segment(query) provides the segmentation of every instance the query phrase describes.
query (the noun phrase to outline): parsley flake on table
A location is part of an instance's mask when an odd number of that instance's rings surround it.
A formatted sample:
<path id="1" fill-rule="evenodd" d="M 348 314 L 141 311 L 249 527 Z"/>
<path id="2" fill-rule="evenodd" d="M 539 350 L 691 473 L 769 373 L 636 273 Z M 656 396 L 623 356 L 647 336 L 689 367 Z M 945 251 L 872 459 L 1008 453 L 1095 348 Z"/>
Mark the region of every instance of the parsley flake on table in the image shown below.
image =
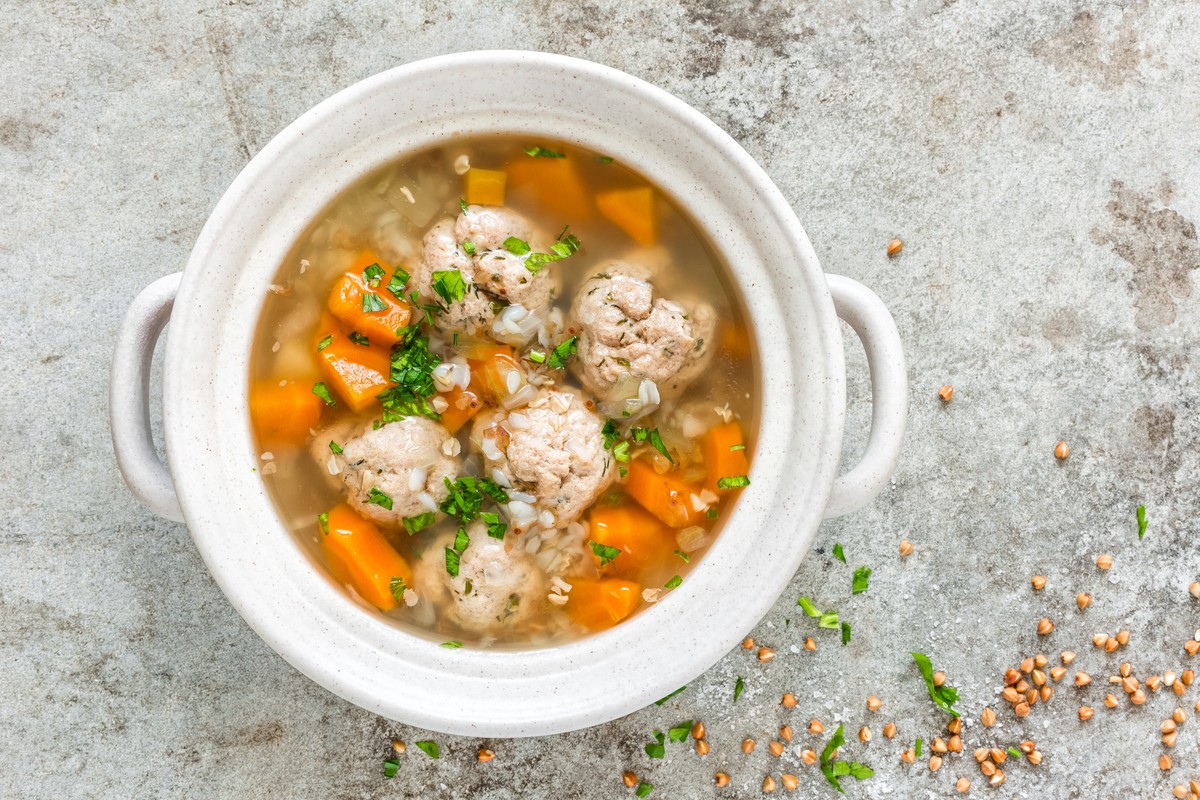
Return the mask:
<path id="1" fill-rule="evenodd" d="M 852 777 L 858 780 L 863 780 L 873 776 L 874 772 L 869 766 L 860 763 L 835 760 L 834 753 L 845 743 L 843 725 L 839 726 L 823 750 L 820 756 L 820 766 L 822 773 L 830 784 L 844 795 L 844 790 L 840 783 L 840 777 Z"/>
<path id="2" fill-rule="evenodd" d="M 865 565 L 856 568 L 853 577 L 852 593 L 855 595 L 866 592 L 869 587 L 869 578 L 872 572 L 871 568 Z"/>
<path id="3" fill-rule="evenodd" d="M 1145 505 L 1139 505 L 1137 508 L 1136 514 L 1138 526 L 1138 537 L 1140 541 L 1143 538 L 1146 532 L 1148 521 L 1147 523 L 1146 509 Z"/>
<path id="4" fill-rule="evenodd" d="M 688 687 L 685 685 L 674 691 L 657 701 L 656 700 L 654 705 L 661 706 L 667 702 L 667 701 L 681 693 Z"/>
<path id="5" fill-rule="evenodd" d="M 644 749 L 648 757 L 655 759 L 662 759 L 665 755 L 665 737 L 663 733 L 656 730 L 654 734 L 655 741 L 646 744 Z"/>
<path id="6" fill-rule="evenodd" d="M 849 623 L 842 622 L 840 623 L 841 635 L 841 642 L 843 646 L 847 645 L 851 639 L 851 627 Z"/>
<path id="7" fill-rule="evenodd" d="M 668 732 L 668 737 L 671 742 L 683 742 L 687 737 L 693 725 L 693 720 L 688 720 L 670 728 Z"/>
<path id="8" fill-rule="evenodd" d="M 956 718 L 960 716 L 959 712 L 954 709 L 953 705 L 958 699 L 958 690 L 947 684 L 936 686 L 934 682 L 932 663 L 926 655 L 915 652 L 909 652 L 917 664 L 923 679 L 927 687 L 931 700 L 940 708 Z"/>
<path id="9" fill-rule="evenodd" d="M 638 783 L 635 793 L 636 797 L 641 798 L 645 798 L 653 791 L 654 787 L 653 785 L 643 781 Z"/>
<path id="10" fill-rule="evenodd" d="M 740 697 L 744 689 L 744 679 L 739 675 L 736 680 L 733 697 L 733 702 L 736 703 Z"/>
<path id="11" fill-rule="evenodd" d="M 835 543 L 832 551 L 835 558 L 839 560 L 843 563 L 847 563 L 843 548 L 843 546 L 839 543 Z"/>
<path id="12" fill-rule="evenodd" d="M 388 759 L 384 761 L 384 777 L 389 779 L 394 777 L 397 773 L 399 769 L 399 763 L 397 759 Z"/>
<path id="13" fill-rule="evenodd" d="M 414 745 L 431 758 L 436 759 L 440 758 L 440 750 L 438 744 L 433 741 L 417 741 Z"/>

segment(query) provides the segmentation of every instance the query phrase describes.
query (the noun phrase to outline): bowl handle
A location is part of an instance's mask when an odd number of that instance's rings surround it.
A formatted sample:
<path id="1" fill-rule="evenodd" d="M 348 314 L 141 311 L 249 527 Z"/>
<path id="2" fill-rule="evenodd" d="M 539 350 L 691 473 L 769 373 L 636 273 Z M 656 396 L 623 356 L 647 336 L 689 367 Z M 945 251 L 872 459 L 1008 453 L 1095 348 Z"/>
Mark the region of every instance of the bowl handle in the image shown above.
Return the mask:
<path id="1" fill-rule="evenodd" d="M 120 326 L 112 367 L 110 391 L 110 425 L 117 465 L 132 493 L 149 510 L 167 519 L 180 522 L 184 519 L 169 470 L 156 453 L 150 426 L 149 389 L 150 372 L 155 346 L 170 316 L 182 273 L 176 273 L 156 280 L 139 293 L 130 306 Z"/>
<path id="2" fill-rule="evenodd" d="M 861 341 L 866 352 L 872 388 L 872 422 L 866 449 L 857 465 L 835 480 L 825 513 L 826 518 L 841 516 L 863 507 L 881 491 L 891 476 L 900 456 L 906 424 L 907 404 L 907 377 L 899 333 L 890 312 L 876 294 L 859 282 L 842 276 L 828 275 L 827 280 L 837 315 L 851 326 Z"/>

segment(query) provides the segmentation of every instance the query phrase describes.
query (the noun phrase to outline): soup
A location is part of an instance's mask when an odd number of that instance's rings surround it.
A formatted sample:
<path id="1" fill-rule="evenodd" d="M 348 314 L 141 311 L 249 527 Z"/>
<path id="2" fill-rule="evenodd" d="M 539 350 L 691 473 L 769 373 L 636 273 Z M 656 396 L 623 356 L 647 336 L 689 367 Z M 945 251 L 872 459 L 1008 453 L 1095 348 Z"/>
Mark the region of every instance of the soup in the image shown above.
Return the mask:
<path id="1" fill-rule="evenodd" d="M 698 565 L 747 476 L 754 426 L 752 349 L 741 305 L 712 249 L 682 210 L 618 160 L 569 145 L 509 136 L 460 140 L 415 154 L 366 176 L 340 196 L 300 238 L 267 295 L 250 362 L 250 410 L 264 482 L 286 524 L 335 580 L 359 602 L 450 646 L 545 646 L 606 629 L 666 597 Z"/>

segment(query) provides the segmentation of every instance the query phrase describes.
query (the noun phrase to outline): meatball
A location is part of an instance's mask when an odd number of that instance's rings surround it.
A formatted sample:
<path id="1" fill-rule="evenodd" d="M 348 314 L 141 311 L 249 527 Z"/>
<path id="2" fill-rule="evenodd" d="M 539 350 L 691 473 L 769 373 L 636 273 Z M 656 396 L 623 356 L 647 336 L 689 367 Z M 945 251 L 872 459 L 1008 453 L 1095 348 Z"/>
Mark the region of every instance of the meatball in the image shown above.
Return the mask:
<path id="1" fill-rule="evenodd" d="M 527 243 L 533 251 L 544 251 L 530 223 L 522 216 L 508 209 L 482 206 L 471 206 L 454 220 L 444 219 L 432 227 L 424 237 L 422 257 L 413 269 L 412 284 L 424 297 L 440 299 L 433 288 L 433 272 L 458 270 L 466 285 L 466 293 L 462 300 L 446 304 L 447 310 L 435 318 L 435 325 L 445 331 L 478 334 L 490 328 L 501 306 L 519 306 L 526 311 L 544 314 L 554 295 L 556 288 L 552 270 L 543 269 L 534 275 L 525 265 L 528 256 L 512 254 L 503 243 L 513 236 Z M 472 252 L 468 253 L 462 245 L 468 241 Z"/>
<path id="2" fill-rule="evenodd" d="M 713 344 L 717 313 L 706 303 L 685 304 L 655 296 L 650 270 L 639 264 L 613 261 L 582 285 L 571 307 L 572 323 L 579 328 L 576 357 L 571 364 L 584 386 L 613 414 L 657 404 L 656 397 L 675 398 L 707 368 L 715 351 Z M 639 397 L 633 409 L 610 408 L 613 404 Z M 653 389 L 641 385 L 646 380 L 653 382 Z"/>
<path id="3" fill-rule="evenodd" d="M 343 452 L 339 458 L 345 464 L 340 474 L 348 490 L 348 502 L 363 516 L 384 524 L 400 524 L 402 519 L 437 510 L 437 504 L 449 495 L 442 478 L 458 479 L 459 461 L 443 452 L 443 444 L 454 437 L 440 424 L 424 417 L 409 417 L 374 429 L 369 426 L 358 436 L 343 443 Z M 373 488 L 392 500 L 390 509 L 369 501 Z"/>
<path id="4" fill-rule="evenodd" d="M 427 603 L 445 610 L 447 620 L 463 629 L 482 633 L 493 632 L 503 627 L 519 624 L 533 618 L 544 605 L 548 589 L 546 576 L 533 564 L 530 556 L 523 551 L 506 545 L 505 541 L 488 536 L 485 524 L 477 520 L 466 527 L 470 542 L 461 554 L 458 576 L 451 576 L 445 569 L 445 549 L 453 544 L 454 534 L 440 536 L 431 543 L 414 567 L 414 589 L 418 595 L 418 604 Z"/>
<path id="5" fill-rule="evenodd" d="M 477 416 L 473 425 L 471 440 L 484 456 L 484 473 L 509 489 L 512 499 L 507 509 L 515 531 L 522 532 L 536 521 L 543 528 L 562 527 L 576 519 L 612 482 L 616 472 L 604 447 L 603 419 L 585 406 L 585 397 L 572 389 L 544 387 L 527 406 L 518 410 L 495 409 Z"/>

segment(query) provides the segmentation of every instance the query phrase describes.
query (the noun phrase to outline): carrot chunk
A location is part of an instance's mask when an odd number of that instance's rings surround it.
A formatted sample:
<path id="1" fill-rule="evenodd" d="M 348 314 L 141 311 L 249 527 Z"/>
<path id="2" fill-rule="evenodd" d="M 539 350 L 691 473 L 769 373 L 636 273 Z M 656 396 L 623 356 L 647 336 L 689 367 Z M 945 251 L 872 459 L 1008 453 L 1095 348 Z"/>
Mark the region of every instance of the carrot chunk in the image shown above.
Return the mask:
<path id="1" fill-rule="evenodd" d="M 508 165 L 508 183 L 511 188 L 528 190 L 540 204 L 558 214 L 561 221 L 576 223 L 592 218 L 593 212 L 590 197 L 578 168 L 571 157 L 559 158 L 534 157 L 520 155 Z"/>
<path id="2" fill-rule="evenodd" d="M 333 335 L 333 341 L 318 353 L 318 360 L 326 381 L 349 406 L 354 411 L 361 411 L 379 401 L 376 396 L 389 386 L 390 356 L 388 351 L 374 346 L 366 347 L 354 343 L 344 334 L 339 331 Z"/>
<path id="3" fill-rule="evenodd" d="M 351 509 L 348 505 L 342 504 L 329 511 L 325 525 L 329 533 L 321 532 L 322 547 L 332 571 L 337 579 L 349 584 L 362 598 L 384 612 L 396 608 L 397 602 L 391 591 L 392 578 L 399 578 L 409 587 L 412 582 L 412 572 L 406 560 L 396 551 L 377 527 Z"/>
<path id="4" fill-rule="evenodd" d="M 735 359 L 748 359 L 751 354 L 751 342 L 749 334 L 743 327 L 729 320 L 721 320 L 718 325 L 718 340 L 720 350 Z"/>
<path id="5" fill-rule="evenodd" d="M 657 219 L 654 194 L 650 186 L 642 188 L 615 190 L 599 193 L 595 197 L 597 207 L 603 215 L 623 230 L 640 245 L 651 246 L 657 241 Z"/>
<path id="6" fill-rule="evenodd" d="M 281 386 L 277 380 L 261 380 L 252 385 L 249 395 L 249 407 L 252 423 L 263 445 L 303 444 L 309 436 L 309 431 L 317 425 L 321 411 L 322 400 L 312 393 L 312 385 L 307 383 L 291 383 Z"/>
<path id="7" fill-rule="evenodd" d="M 412 307 L 407 301 L 397 297 L 385 288 L 396 271 L 377 257 L 373 251 L 365 250 L 348 271 L 334 283 L 327 304 L 329 311 L 349 329 L 365 335 L 374 343 L 390 345 L 399 340 L 397 330 L 406 326 L 412 318 Z M 383 271 L 376 286 L 368 286 L 362 272 L 377 264 Z"/>
<path id="8" fill-rule="evenodd" d="M 717 489 L 717 483 L 720 478 L 748 475 L 749 466 L 742 432 L 739 422 L 732 421 L 714 427 L 704 434 L 702 441 L 702 451 L 707 471 L 705 487 L 711 491 L 723 494 L 738 491 L 735 489 Z"/>
<path id="9" fill-rule="evenodd" d="M 506 173 L 502 171 L 482 169 L 473 167 L 464 175 L 464 194 L 467 204 L 498 205 L 504 205 L 505 197 Z"/>
<path id="10" fill-rule="evenodd" d="M 518 391 L 528 383 L 518 362 L 513 348 L 507 345 L 475 346 L 467 355 L 472 375 L 472 385 L 477 387 L 481 395 L 494 404 L 498 404 Z"/>
<path id="11" fill-rule="evenodd" d="M 624 486 L 625 491 L 645 509 L 671 528 L 679 528 L 696 523 L 704 514 L 696 509 L 692 498 L 699 493 L 700 487 L 682 480 L 672 473 L 658 474 L 647 460 L 637 459 L 628 464 L 628 473 Z"/>
<path id="12" fill-rule="evenodd" d="M 445 394 L 448 405 L 447 409 L 441 414 L 441 424 L 452 434 L 456 433 L 483 408 L 483 402 L 479 395 L 469 387 L 465 389 L 455 386 L 451 391 Z"/>
<path id="13" fill-rule="evenodd" d="M 598 543 L 617 548 L 622 553 L 604 569 L 616 575 L 627 576 L 635 575 L 648 566 L 663 562 L 670 557 L 675 547 L 671 529 L 662 523 L 659 519 L 633 504 L 617 506 L 595 505 L 589 514 L 590 537 Z M 600 560 L 598 556 L 594 556 L 598 567 Z"/>
<path id="14" fill-rule="evenodd" d="M 592 631 L 598 631 L 611 627 L 625 618 L 635 610 L 640 602 L 641 585 L 633 582 L 617 578 L 593 579 L 576 578 L 571 581 L 572 586 L 567 603 L 564 607 L 571 619 Z"/>

